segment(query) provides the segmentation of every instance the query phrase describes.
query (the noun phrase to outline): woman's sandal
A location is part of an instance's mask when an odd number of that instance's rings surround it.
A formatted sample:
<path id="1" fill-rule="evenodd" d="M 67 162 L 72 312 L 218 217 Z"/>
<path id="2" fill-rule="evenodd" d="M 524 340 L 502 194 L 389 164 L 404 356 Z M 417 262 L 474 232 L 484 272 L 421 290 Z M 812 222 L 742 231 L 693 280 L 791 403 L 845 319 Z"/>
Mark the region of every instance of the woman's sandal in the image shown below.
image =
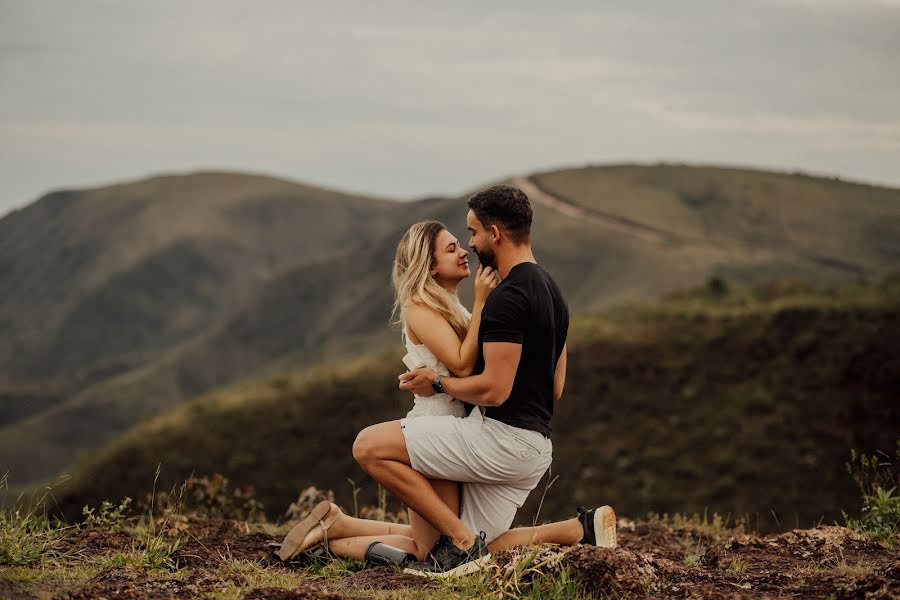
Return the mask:
<path id="1" fill-rule="evenodd" d="M 280 560 L 285 561 L 290 560 L 301 552 L 307 549 L 302 547 L 303 542 L 309 533 L 317 526 L 322 527 L 325 532 L 333 525 L 337 518 L 332 519 L 329 523 L 323 523 L 322 521 L 329 513 L 331 505 L 330 501 L 322 501 L 312 510 L 308 516 L 292 528 L 282 542 L 277 553 Z"/>

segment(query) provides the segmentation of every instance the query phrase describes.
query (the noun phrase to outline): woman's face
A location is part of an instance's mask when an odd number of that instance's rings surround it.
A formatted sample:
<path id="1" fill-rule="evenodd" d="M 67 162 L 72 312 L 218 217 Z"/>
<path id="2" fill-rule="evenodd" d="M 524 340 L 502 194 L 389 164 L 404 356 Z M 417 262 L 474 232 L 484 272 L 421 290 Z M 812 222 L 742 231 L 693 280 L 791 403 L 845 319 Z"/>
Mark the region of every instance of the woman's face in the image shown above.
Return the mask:
<path id="1" fill-rule="evenodd" d="M 459 281 L 469 276 L 470 271 L 467 259 L 468 251 L 460 245 L 458 239 L 446 230 L 442 230 L 436 237 L 433 254 L 433 263 L 429 273 L 439 281 Z"/>

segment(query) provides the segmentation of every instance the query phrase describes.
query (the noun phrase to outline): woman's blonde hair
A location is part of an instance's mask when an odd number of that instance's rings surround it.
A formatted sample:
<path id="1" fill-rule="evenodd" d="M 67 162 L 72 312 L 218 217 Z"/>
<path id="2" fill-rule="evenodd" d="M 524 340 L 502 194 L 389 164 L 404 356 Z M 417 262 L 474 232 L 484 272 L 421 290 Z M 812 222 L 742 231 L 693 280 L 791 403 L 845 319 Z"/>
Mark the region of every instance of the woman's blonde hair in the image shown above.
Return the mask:
<path id="1" fill-rule="evenodd" d="M 457 295 L 440 285 L 430 272 L 434 262 L 435 245 L 438 235 L 447 228 L 439 221 L 425 221 L 413 225 L 407 230 L 399 241 L 392 271 L 392 279 L 395 295 L 392 318 L 397 317 L 395 323 L 402 323 L 402 310 L 413 303 L 420 303 L 439 313 L 448 321 L 460 340 L 464 339 L 469 326 L 469 320 Z"/>

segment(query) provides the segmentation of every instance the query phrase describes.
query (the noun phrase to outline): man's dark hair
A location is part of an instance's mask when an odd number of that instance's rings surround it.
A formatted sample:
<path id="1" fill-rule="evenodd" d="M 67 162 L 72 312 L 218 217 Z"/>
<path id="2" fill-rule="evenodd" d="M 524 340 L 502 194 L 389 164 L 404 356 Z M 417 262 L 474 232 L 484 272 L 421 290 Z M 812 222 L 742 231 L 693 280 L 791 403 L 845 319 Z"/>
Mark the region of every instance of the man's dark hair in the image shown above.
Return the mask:
<path id="1" fill-rule="evenodd" d="M 533 213 L 530 203 L 525 193 L 514 187 L 502 185 L 497 185 L 477 193 L 468 200 L 468 206 L 485 228 L 495 225 L 506 231 L 511 241 L 517 244 L 521 244 L 529 241 Z"/>

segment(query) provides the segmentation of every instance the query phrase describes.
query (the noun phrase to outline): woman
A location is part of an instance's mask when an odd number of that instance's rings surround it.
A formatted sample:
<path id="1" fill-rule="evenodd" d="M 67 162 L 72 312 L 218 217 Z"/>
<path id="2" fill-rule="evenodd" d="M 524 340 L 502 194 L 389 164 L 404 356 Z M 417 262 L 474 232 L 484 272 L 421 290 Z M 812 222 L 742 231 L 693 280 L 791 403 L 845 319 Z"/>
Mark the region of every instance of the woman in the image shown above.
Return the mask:
<path id="1" fill-rule="evenodd" d="M 472 373 L 478 356 L 478 334 L 483 306 L 492 289 L 498 284 L 497 274 L 489 267 L 479 267 L 475 279 L 475 298 L 471 315 L 460 303 L 457 293 L 459 283 L 470 275 L 466 249 L 439 221 L 428 221 L 414 224 L 399 241 L 391 279 L 395 292 L 394 315 L 398 315 L 407 351 L 404 361 L 409 369 L 425 366 L 441 374 L 465 377 Z M 279 556 L 284 561 L 325 541 L 333 555 L 364 560 L 368 549 L 377 542 L 382 542 L 423 559 L 439 537 L 439 533 L 415 512 L 409 511 L 410 525 L 395 524 L 354 518 L 345 514 L 334 504 L 322 502 L 300 523 L 293 528 L 281 545 Z M 493 552 L 524 544 L 548 542 L 567 545 L 583 542 L 597 543 L 594 537 L 595 522 L 607 524 L 616 518 L 608 506 L 596 510 L 582 512 L 577 518 L 535 527 L 519 528 L 508 531 L 489 544 L 489 550 Z M 430 415 L 465 416 L 465 409 L 462 403 L 446 394 L 437 394 L 429 397 L 415 397 L 414 406 L 406 418 Z M 455 482 L 431 480 L 434 490 L 450 508 L 459 514 L 459 484 Z"/>

